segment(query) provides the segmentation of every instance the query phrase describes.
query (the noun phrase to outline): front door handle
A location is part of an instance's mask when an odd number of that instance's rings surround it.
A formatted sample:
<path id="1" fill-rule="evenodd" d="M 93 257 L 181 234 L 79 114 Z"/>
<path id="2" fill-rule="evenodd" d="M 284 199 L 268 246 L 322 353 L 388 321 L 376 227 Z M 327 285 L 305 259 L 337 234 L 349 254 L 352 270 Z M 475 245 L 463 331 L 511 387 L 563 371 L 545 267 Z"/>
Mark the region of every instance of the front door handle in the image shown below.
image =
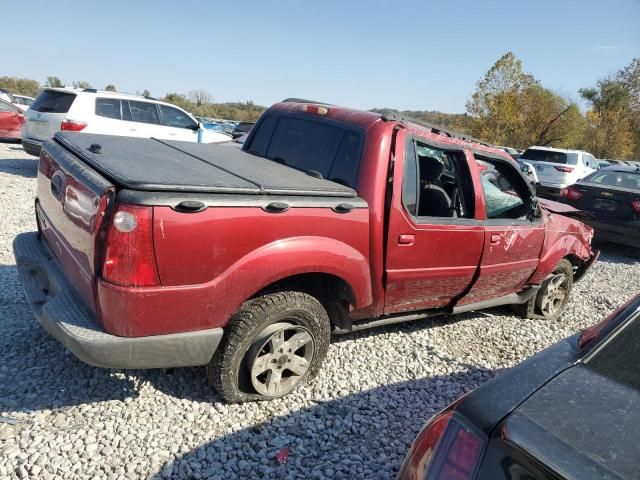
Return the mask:
<path id="1" fill-rule="evenodd" d="M 415 236 L 411 234 L 400 234 L 398 238 L 398 244 L 401 245 L 413 245 L 415 240 Z"/>
<path id="2" fill-rule="evenodd" d="M 499 234 L 492 234 L 491 237 L 491 244 L 499 244 L 501 241 L 501 235 Z"/>

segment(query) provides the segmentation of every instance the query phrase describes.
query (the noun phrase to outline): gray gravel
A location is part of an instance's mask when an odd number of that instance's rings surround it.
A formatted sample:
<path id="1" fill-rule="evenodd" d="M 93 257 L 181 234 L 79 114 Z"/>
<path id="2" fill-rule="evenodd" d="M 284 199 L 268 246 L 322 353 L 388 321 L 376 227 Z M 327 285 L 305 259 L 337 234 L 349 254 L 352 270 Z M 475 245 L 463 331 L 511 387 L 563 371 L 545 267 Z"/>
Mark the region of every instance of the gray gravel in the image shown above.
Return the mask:
<path id="1" fill-rule="evenodd" d="M 0 143 L 0 440 L 0 479 L 11 478 L 213 478 L 393 478 L 407 449 L 423 422 L 454 399 L 523 359 L 607 315 L 640 289 L 640 264 L 609 246 L 588 276 L 574 290 L 573 299 L 560 322 L 546 323 L 520 320 L 504 309 L 465 314 L 450 319 L 428 320 L 335 338 L 319 378 L 311 385 L 277 402 L 225 406 L 205 382 L 202 369 L 177 369 L 173 371 L 118 371 L 93 368 L 80 363 L 37 325 L 24 298 L 10 249 L 14 234 L 36 228 L 32 214 L 37 161 L 23 153 L 18 145 Z M 283 448 L 289 448 L 289 462 L 278 465 L 274 455 Z"/>

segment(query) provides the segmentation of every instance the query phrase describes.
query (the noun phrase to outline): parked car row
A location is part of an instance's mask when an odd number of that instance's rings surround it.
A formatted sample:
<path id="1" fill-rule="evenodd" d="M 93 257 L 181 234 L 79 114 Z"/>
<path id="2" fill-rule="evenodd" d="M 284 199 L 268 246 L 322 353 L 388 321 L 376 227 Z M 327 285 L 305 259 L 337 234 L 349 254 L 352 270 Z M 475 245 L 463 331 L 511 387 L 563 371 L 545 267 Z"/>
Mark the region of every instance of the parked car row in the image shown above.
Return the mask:
<path id="1" fill-rule="evenodd" d="M 0 100 L 14 105 L 22 111 L 26 111 L 33 102 L 34 98 L 22 95 L 13 94 L 8 91 L 4 89 L 0 88 Z"/>

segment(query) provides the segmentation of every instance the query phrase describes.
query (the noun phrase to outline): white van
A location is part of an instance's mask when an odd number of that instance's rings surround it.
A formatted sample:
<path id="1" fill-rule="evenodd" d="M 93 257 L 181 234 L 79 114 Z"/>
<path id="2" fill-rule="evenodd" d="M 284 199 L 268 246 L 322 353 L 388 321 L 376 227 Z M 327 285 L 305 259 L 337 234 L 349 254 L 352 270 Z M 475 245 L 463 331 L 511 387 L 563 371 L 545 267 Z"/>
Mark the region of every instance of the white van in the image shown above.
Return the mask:
<path id="1" fill-rule="evenodd" d="M 202 143 L 218 143 L 230 141 L 231 137 L 225 134 L 204 129 L 192 115 L 176 106 L 147 97 L 89 89 L 64 88 L 44 88 L 25 114 L 25 123 L 22 129 L 22 144 L 25 151 L 32 155 L 39 156 L 42 144 L 51 138 L 57 131 L 66 130 L 103 134 L 198 142 L 199 129 Z"/>
<path id="2" fill-rule="evenodd" d="M 560 190 L 574 183 L 599 169 L 600 167 L 594 156 L 587 152 L 579 150 L 571 150 L 537 146 L 531 146 L 518 158 L 519 162 L 527 163 L 533 166 L 539 181 L 537 188 L 538 196 L 554 199 L 560 197 Z"/>

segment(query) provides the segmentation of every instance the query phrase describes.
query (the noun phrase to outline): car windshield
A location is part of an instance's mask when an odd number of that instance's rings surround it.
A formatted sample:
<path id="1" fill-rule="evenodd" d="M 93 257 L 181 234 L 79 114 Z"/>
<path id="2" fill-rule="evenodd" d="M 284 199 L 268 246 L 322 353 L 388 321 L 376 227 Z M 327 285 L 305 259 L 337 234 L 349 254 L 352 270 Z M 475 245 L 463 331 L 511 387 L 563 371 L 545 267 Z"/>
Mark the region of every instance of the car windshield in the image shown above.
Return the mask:
<path id="1" fill-rule="evenodd" d="M 250 145 L 246 148 L 248 152 L 264 157 L 306 172 L 316 172 L 324 178 L 355 188 L 361 156 L 363 133 L 323 122 L 287 117 L 267 116 L 260 123 Z"/>
<path id="2" fill-rule="evenodd" d="M 595 184 L 640 190 L 640 170 L 635 172 L 629 172 L 610 170 L 601 170 L 587 177 L 582 181 Z"/>
<path id="3" fill-rule="evenodd" d="M 520 157 L 520 159 L 527 160 L 565 164 L 576 164 L 575 155 L 568 155 L 564 152 L 536 149 L 531 149 L 526 150 Z"/>

